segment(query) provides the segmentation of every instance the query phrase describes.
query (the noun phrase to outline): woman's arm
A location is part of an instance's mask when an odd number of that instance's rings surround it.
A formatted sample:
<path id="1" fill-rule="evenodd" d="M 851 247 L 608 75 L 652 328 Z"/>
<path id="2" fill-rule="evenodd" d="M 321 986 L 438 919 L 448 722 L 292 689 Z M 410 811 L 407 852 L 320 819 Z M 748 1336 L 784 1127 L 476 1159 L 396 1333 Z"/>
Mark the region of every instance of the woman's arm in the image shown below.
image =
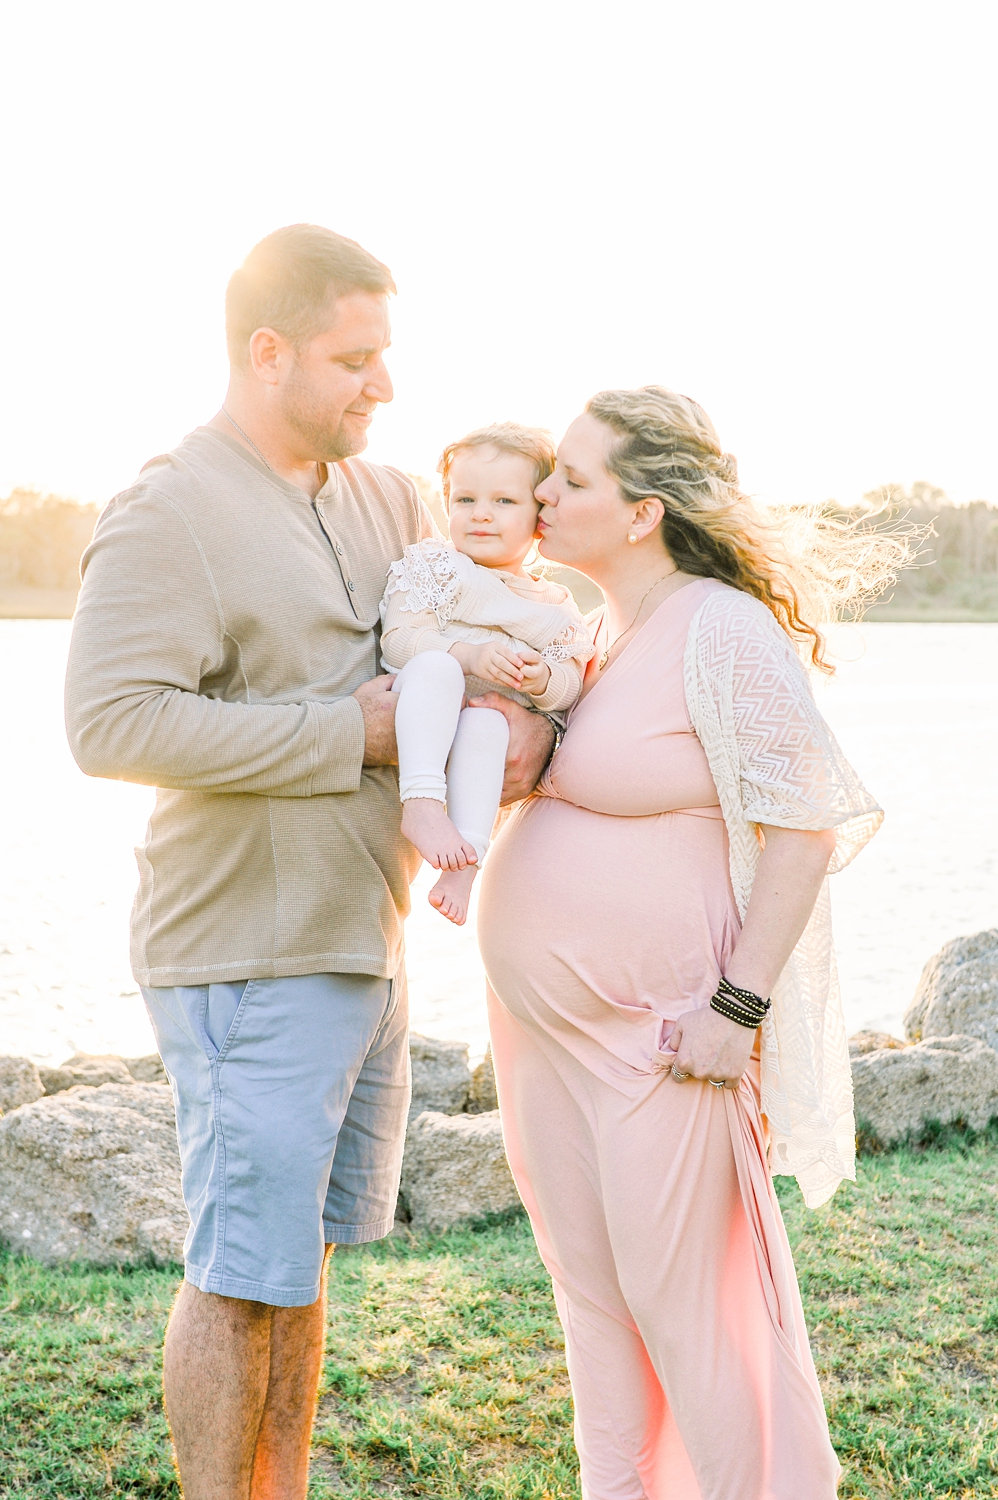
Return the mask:
<path id="1" fill-rule="evenodd" d="M 734 986 L 768 997 L 808 922 L 835 846 L 834 830 L 808 831 L 764 825 L 765 846 L 761 854 L 742 928 L 724 974 Z M 687 1012 L 677 1022 L 668 1045 L 677 1052 L 674 1067 L 696 1079 L 722 1080 L 733 1088 L 747 1066 L 757 1034 L 708 1008 Z"/>

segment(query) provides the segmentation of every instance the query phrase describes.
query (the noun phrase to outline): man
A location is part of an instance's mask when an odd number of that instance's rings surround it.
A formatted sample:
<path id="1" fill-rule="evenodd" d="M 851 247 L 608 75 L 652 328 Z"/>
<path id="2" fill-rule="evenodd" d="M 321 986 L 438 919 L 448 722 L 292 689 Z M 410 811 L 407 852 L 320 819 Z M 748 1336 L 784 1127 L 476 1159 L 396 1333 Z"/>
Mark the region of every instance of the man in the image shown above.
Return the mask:
<path id="1" fill-rule="evenodd" d="M 186 1500 L 293 1500 L 306 1494 L 309 1439 L 324 1342 L 323 1268 L 333 1242 L 360 1243 L 386 1235 L 392 1226 L 409 1092 L 401 923 L 418 857 L 399 835 L 391 678 L 378 675 L 378 608 L 389 564 L 433 525 L 403 474 L 358 460 L 375 407 L 393 397 L 387 370 L 389 270 L 351 240 L 301 224 L 268 235 L 231 279 L 226 304 L 231 380 L 222 410 L 143 474 L 104 511 L 87 554 L 67 673 L 67 721 L 72 748 L 84 771 L 157 785 L 132 922 L 132 960 L 175 1091 L 185 1199 L 193 1221 L 185 1246 L 185 1278 L 168 1326 L 163 1364 L 166 1405 Z M 508 797 L 529 791 L 551 747 L 551 725 L 500 699 L 512 723 Z"/>

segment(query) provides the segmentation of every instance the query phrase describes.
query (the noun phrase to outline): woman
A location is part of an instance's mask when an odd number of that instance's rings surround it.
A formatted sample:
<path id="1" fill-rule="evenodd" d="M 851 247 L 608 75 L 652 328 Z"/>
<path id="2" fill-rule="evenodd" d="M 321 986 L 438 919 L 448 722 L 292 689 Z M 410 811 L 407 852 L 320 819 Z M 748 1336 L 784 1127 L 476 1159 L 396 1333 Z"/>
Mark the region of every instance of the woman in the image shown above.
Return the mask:
<path id="1" fill-rule="evenodd" d="M 506 825 L 483 872 L 479 933 L 489 981 L 493 1047 L 507 1152 L 553 1285 L 565 1333 L 584 1500 L 829 1500 L 838 1479 L 787 1241 L 767 1166 L 797 1175 L 809 1203 L 820 1203 L 854 1167 L 847 1045 L 832 972 L 824 881 L 872 835 L 883 815 L 847 765 L 815 706 L 795 646 L 806 641 L 819 667 L 823 649 L 776 535 L 738 490 L 735 471 L 704 412 L 690 399 L 650 387 L 599 394 L 565 434 L 554 474 L 539 486 L 541 555 L 587 574 L 605 594 L 582 696 L 536 795 Z"/>

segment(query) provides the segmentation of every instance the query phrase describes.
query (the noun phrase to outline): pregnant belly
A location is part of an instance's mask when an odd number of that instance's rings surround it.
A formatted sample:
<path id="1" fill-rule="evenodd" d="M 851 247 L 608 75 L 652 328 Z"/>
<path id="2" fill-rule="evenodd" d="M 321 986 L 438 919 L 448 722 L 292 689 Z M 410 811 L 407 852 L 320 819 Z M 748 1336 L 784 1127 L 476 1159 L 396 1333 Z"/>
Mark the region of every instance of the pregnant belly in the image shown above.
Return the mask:
<path id="1" fill-rule="evenodd" d="M 503 830 L 489 854 L 482 873 L 479 907 L 479 938 L 487 975 L 502 1004 L 525 1023 L 562 1033 L 577 1031 L 640 1067 L 654 1054 L 663 1037 L 663 1022 L 709 1000 L 739 928 L 727 871 L 727 842 L 724 824 L 714 816 L 675 812 L 639 817 L 619 817 L 591 811 L 554 798 L 536 797 L 519 810 Z"/>

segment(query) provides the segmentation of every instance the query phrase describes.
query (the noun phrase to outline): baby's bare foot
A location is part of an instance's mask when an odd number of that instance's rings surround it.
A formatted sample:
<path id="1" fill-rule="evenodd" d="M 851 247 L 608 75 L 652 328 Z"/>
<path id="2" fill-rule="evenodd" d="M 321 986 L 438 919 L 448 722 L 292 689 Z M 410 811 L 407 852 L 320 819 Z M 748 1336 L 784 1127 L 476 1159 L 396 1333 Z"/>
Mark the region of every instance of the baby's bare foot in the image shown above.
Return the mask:
<path id="1" fill-rule="evenodd" d="M 477 860 L 475 847 L 463 839 L 459 831 L 446 813 L 443 803 L 433 798 L 408 798 L 402 805 L 401 831 L 431 866 L 446 871 L 460 871 Z"/>
<path id="2" fill-rule="evenodd" d="M 430 903 L 447 918 L 457 925 L 463 925 L 467 918 L 471 890 L 478 871 L 477 865 L 469 865 L 462 870 L 443 872 L 427 896 Z"/>

